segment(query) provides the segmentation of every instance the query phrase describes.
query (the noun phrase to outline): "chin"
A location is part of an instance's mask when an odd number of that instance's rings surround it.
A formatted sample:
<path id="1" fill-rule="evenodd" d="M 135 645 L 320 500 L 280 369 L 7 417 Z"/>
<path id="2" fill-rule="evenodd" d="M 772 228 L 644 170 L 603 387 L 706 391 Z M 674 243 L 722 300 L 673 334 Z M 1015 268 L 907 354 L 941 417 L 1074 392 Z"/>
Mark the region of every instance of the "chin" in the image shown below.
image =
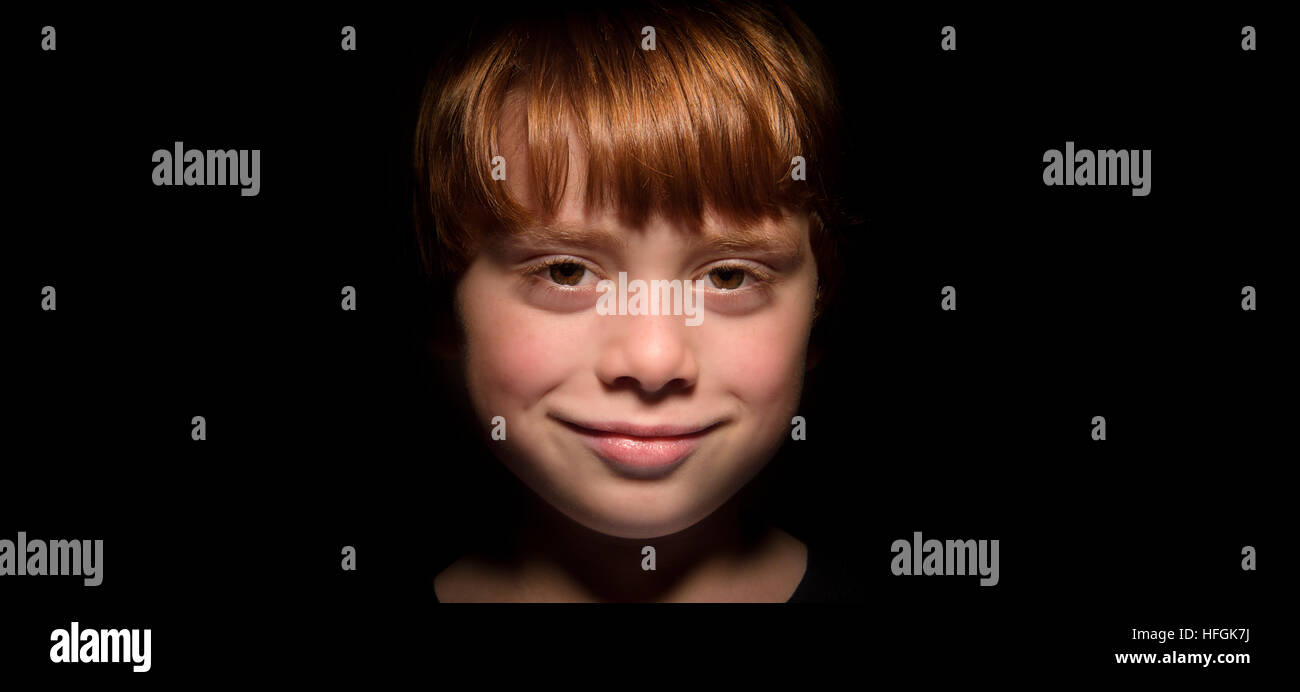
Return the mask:
<path id="1" fill-rule="evenodd" d="M 632 539 L 651 539 L 678 533 L 687 529 L 708 516 L 712 510 L 704 511 L 674 503 L 669 506 L 659 503 L 657 507 L 638 511 L 630 508 L 628 503 L 611 498 L 607 504 L 600 506 L 586 505 L 579 513 L 565 512 L 571 519 L 592 530 L 610 536 Z"/>
<path id="2" fill-rule="evenodd" d="M 645 521 L 634 518 L 627 519 L 621 518 L 601 518 L 589 522 L 585 521 L 578 521 L 588 528 L 599 533 L 619 538 L 632 539 L 652 539 L 677 533 L 689 527 L 695 522 L 667 521 Z"/>

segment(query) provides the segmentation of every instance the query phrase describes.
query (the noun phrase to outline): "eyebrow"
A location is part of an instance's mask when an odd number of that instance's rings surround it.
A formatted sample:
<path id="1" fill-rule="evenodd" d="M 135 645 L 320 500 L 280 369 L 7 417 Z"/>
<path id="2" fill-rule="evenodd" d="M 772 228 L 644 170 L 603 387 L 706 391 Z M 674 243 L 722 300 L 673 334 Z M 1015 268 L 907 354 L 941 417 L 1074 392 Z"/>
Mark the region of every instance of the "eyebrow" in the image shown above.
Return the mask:
<path id="1" fill-rule="evenodd" d="M 707 232 L 692 236 L 689 241 L 693 249 L 704 251 L 738 251 L 798 257 L 802 254 L 802 245 L 786 230 L 734 227 L 722 232 Z M 561 224 L 552 224 L 525 229 L 516 236 L 516 240 L 541 244 L 573 245 L 614 249 L 624 249 L 627 244 L 627 234 L 605 228 L 593 228 L 577 227 Z"/>
<path id="2" fill-rule="evenodd" d="M 611 248 L 623 248 L 627 242 L 626 237 L 622 234 L 603 228 L 582 228 L 556 224 L 525 229 L 515 236 L 516 240 L 541 244 L 577 245 Z"/>

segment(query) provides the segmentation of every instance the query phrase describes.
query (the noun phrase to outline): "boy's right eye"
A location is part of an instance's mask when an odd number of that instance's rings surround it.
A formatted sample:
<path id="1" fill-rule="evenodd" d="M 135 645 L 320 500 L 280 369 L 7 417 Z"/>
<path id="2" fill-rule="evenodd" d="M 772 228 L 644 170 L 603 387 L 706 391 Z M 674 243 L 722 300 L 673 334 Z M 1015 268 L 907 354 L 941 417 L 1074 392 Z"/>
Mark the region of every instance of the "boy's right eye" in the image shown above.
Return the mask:
<path id="1" fill-rule="evenodd" d="M 601 274 L 595 266 L 579 258 L 571 256 L 552 256 L 533 263 L 523 269 L 523 274 L 536 280 L 544 288 L 552 290 L 582 289 L 595 288 Z"/>
<path id="2" fill-rule="evenodd" d="M 597 264 L 574 256 L 555 255 L 531 261 L 525 266 L 519 268 L 521 281 L 519 285 L 523 299 L 543 309 L 568 313 L 593 307 L 597 301 L 597 288 L 603 274 Z"/>

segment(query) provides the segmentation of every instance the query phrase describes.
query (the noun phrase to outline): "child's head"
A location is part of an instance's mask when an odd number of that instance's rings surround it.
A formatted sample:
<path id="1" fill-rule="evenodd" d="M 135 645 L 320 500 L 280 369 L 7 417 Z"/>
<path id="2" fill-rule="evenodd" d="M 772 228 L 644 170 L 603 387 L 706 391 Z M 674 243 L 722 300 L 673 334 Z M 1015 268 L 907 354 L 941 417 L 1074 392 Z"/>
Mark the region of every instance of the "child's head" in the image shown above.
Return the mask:
<path id="1" fill-rule="evenodd" d="M 644 539 L 679 532 L 711 514 L 757 474 L 787 436 L 799 402 L 812 324 L 835 274 L 829 224 L 837 215 L 829 192 L 838 113 L 830 72 L 821 48 L 802 23 L 781 7 L 721 2 L 678 7 L 665 3 L 568 13 L 559 18 L 513 16 L 496 27 L 475 26 L 470 43 L 447 60 L 426 91 L 416 138 L 418 228 L 426 265 L 453 286 L 463 368 L 473 410 L 486 427 L 495 416 L 504 418 L 506 438 L 492 443 L 507 466 L 553 507 L 594 531 Z M 702 322 L 695 326 L 665 307 L 657 314 L 604 314 L 597 310 L 599 280 L 626 280 L 702 281 Z M 795 156 L 807 167 L 793 174 Z"/>

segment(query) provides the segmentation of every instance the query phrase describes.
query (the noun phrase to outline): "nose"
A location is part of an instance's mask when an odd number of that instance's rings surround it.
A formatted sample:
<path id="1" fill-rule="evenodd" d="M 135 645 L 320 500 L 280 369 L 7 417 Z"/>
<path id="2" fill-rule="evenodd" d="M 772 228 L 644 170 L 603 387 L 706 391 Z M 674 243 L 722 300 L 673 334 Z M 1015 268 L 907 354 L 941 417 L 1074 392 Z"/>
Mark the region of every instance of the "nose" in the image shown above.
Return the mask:
<path id="1" fill-rule="evenodd" d="M 606 317 L 617 329 L 603 349 L 597 364 L 597 376 L 609 387 L 634 389 L 644 396 L 659 396 L 691 388 L 698 380 L 698 365 L 693 348 L 687 338 L 687 330 L 698 327 L 688 327 L 682 315 L 621 315 Z"/>

